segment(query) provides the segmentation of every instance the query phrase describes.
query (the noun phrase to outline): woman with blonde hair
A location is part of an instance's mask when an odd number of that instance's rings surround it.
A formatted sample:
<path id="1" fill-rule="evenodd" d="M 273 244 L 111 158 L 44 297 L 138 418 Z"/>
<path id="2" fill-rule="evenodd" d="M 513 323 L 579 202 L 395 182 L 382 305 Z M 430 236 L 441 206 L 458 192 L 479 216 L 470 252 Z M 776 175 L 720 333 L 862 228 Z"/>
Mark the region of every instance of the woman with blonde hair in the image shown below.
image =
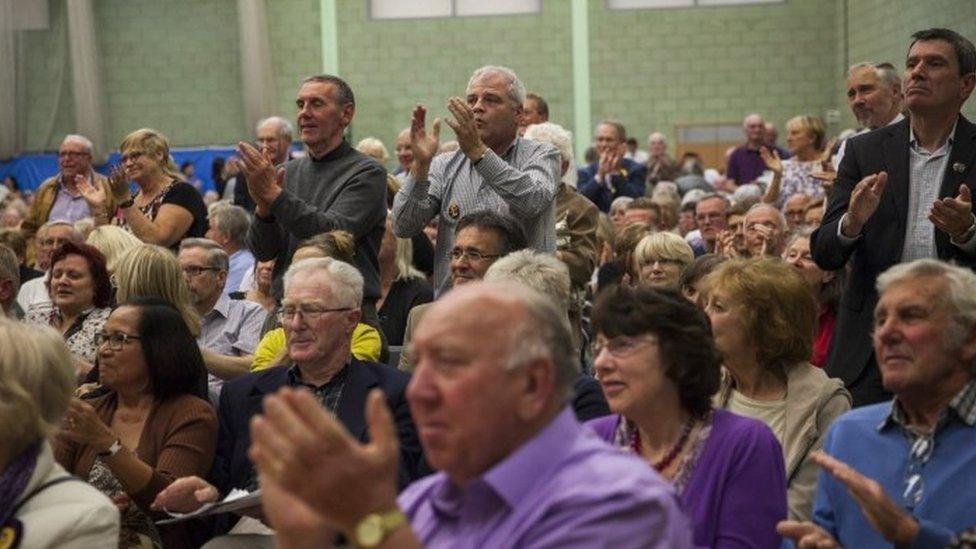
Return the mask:
<path id="1" fill-rule="evenodd" d="M 680 286 L 680 277 L 685 268 L 692 264 L 694 260 L 694 252 L 690 246 L 682 237 L 670 232 L 656 232 L 643 237 L 636 247 L 633 254 L 638 283 L 651 287 L 665 287 L 677 290 Z"/>
<path id="2" fill-rule="evenodd" d="M 388 216 L 384 236 L 377 256 L 380 268 L 381 296 L 377 303 L 377 311 L 383 333 L 387 340 L 388 345 L 402 345 L 410 309 L 416 306 L 433 301 L 433 290 L 423 273 L 413 267 L 413 245 L 411 239 L 395 237 L 392 230 L 392 217 Z"/>
<path id="3" fill-rule="evenodd" d="M 786 201 L 795 194 L 802 193 L 815 198 L 822 198 L 825 194 L 824 187 L 820 181 L 812 177 L 811 173 L 822 170 L 821 159 L 826 143 L 826 128 L 821 118 L 804 115 L 792 118 L 785 124 L 788 132 L 787 141 L 792 157 L 781 161 L 777 152 L 764 147 L 760 149 L 760 153 L 768 169 L 773 172 L 773 179 L 762 198 L 763 202 L 775 204 L 777 208 L 782 208 Z"/>
<path id="4" fill-rule="evenodd" d="M 770 427 L 782 446 L 786 471 L 789 516 L 791 520 L 810 520 L 818 467 L 807 456 L 820 448 L 832 421 L 851 408 L 851 398 L 840 380 L 829 378 L 823 370 L 810 364 L 817 309 L 816 301 L 808 285 L 793 267 L 778 259 L 760 260 L 733 260 L 722 263 L 705 279 L 706 307 L 716 345 L 723 358 L 724 374 L 714 405 L 741 415 L 762 420 Z"/>
<path id="5" fill-rule="evenodd" d="M 121 169 L 117 167 L 110 176 L 110 185 L 114 197 L 118 204 L 113 223 L 127 229 L 143 242 L 175 249 L 184 237 L 202 237 L 207 229 L 207 211 L 199 192 L 191 185 L 185 182 L 170 155 L 169 143 L 164 135 L 152 129 L 140 129 L 128 135 L 121 143 Z M 88 201 L 97 207 L 107 204 L 107 197 L 103 189 L 86 182 L 79 185 L 79 189 Z M 134 196 L 130 196 L 129 181 L 135 181 L 140 189 Z"/>
<path id="6" fill-rule="evenodd" d="M 114 274 L 116 285 L 116 302 L 121 305 L 138 298 L 147 297 L 157 297 L 169 302 L 178 310 L 194 337 L 198 337 L 200 332 L 200 319 L 192 305 L 190 291 L 176 256 L 164 247 L 143 244 L 128 251 L 118 260 Z"/>
<path id="7" fill-rule="evenodd" d="M 19 524 L 17 529 L 4 527 L 0 542 L 3 546 L 77 548 L 117 546 L 119 537 L 119 512 L 110 500 L 93 487 L 71 476 L 56 462 L 48 437 L 54 433 L 68 408 L 75 382 L 71 356 L 60 336 L 51 328 L 25 325 L 0 317 L 0 399 L 0 499 L 0 525 Z"/>
<path id="8" fill-rule="evenodd" d="M 102 225 L 94 229 L 87 237 L 86 243 L 95 247 L 105 256 L 107 269 L 110 274 L 114 273 L 116 265 L 120 258 L 125 252 L 142 244 L 140 240 L 130 233 L 119 227 L 111 225 Z"/>

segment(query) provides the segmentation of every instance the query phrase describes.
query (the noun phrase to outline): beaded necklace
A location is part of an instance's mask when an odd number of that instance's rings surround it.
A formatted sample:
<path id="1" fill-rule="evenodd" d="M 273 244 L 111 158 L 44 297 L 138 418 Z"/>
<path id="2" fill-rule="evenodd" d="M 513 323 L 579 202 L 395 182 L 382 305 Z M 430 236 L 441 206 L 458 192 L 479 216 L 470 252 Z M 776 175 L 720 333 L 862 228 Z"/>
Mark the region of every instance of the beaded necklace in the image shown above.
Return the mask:
<path id="1" fill-rule="evenodd" d="M 685 424 L 679 438 L 672 446 L 664 457 L 651 465 L 659 473 L 667 469 L 682 451 L 688 440 L 695 423 L 695 417 L 691 416 Z M 641 443 L 639 431 L 635 425 L 632 423 L 630 428 L 631 448 L 637 455 L 641 455 Z"/>

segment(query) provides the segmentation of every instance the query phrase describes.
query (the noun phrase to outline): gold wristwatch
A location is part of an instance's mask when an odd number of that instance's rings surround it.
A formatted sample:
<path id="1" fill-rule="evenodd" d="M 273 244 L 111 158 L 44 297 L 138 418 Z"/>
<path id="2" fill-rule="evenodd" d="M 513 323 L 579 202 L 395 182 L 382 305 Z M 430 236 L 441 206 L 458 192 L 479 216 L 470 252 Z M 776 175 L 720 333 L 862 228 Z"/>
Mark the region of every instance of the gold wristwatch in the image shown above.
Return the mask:
<path id="1" fill-rule="evenodd" d="M 386 539 L 388 535 L 407 522 L 406 516 L 398 508 L 391 511 L 380 513 L 372 513 L 366 516 L 358 522 L 353 532 L 353 541 L 357 547 L 373 548 L 379 545 Z"/>

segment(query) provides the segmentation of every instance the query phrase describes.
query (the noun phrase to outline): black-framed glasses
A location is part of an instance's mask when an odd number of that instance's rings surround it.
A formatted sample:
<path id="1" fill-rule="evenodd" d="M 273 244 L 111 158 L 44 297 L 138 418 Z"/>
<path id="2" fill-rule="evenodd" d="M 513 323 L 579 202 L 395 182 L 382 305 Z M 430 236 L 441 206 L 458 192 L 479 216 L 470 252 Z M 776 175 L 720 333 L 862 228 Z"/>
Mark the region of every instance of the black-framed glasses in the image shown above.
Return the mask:
<path id="1" fill-rule="evenodd" d="M 120 332 L 117 332 L 110 334 L 103 332 L 97 332 L 94 337 L 94 342 L 96 347 L 101 347 L 102 345 L 107 343 L 109 349 L 115 351 L 121 351 L 123 348 L 129 340 L 140 340 L 141 337 Z"/>
<path id="2" fill-rule="evenodd" d="M 313 322 L 318 320 L 328 313 L 350 311 L 356 309 L 352 307 L 332 308 L 326 308 L 308 304 L 301 304 L 297 305 L 288 305 L 284 306 L 278 311 L 277 316 L 279 322 L 291 322 L 298 315 L 308 322 Z"/>
<path id="3" fill-rule="evenodd" d="M 922 470 L 933 454 L 935 445 L 934 432 L 927 435 L 918 436 L 910 448 L 908 463 L 906 469 L 903 497 L 907 510 L 912 510 L 920 503 L 924 493 L 924 482 L 922 474 Z"/>
<path id="4" fill-rule="evenodd" d="M 460 260 L 465 256 L 472 261 L 478 261 L 486 259 L 495 259 L 501 256 L 498 254 L 486 254 L 474 249 L 470 249 L 454 248 L 450 253 L 451 258 L 454 260 Z"/>
<path id="5" fill-rule="evenodd" d="M 183 273 L 191 277 L 195 277 L 206 271 L 220 271 L 221 269 L 217 267 L 186 266 L 188 267 L 182 267 L 181 269 Z"/>

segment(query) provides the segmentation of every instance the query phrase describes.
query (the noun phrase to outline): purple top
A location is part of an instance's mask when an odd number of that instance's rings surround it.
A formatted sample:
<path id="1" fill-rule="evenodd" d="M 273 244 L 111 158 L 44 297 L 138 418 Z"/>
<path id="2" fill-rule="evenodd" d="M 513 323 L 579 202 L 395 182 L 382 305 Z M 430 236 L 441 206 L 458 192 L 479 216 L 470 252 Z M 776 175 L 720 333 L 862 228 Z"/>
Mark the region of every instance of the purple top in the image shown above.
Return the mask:
<path id="1" fill-rule="evenodd" d="M 691 532 L 672 488 L 643 462 L 606 444 L 576 422 L 570 409 L 566 408 L 536 436 L 481 476 L 463 487 L 455 486 L 443 472 L 416 481 L 400 495 L 399 506 L 409 518 L 414 532 L 424 547 L 492 548 L 499 547 L 646 547 L 677 548 L 692 547 Z"/>
<path id="2" fill-rule="evenodd" d="M 751 150 L 745 145 L 741 145 L 734 150 L 729 159 L 726 174 L 728 178 L 732 179 L 739 185 L 747 184 L 752 182 L 762 175 L 767 168 L 758 150 Z"/>
<path id="3" fill-rule="evenodd" d="M 55 221 L 65 221 L 72 223 L 84 218 L 91 217 L 90 208 L 87 202 L 81 194 L 73 195 L 66 190 L 63 184 L 59 183 L 55 201 L 53 203 L 48 215 L 48 220 Z"/>
<path id="4" fill-rule="evenodd" d="M 725 410 L 715 409 L 713 415 L 711 429 L 680 497 L 681 505 L 692 521 L 695 545 L 703 547 L 770 548 L 781 547 L 781 538 L 775 532 L 776 523 L 787 518 L 787 507 L 785 470 L 781 448 L 772 431 L 761 421 L 736 415 Z M 621 416 L 612 415 L 590 421 L 586 424 L 605 440 L 612 441 Z"/>

